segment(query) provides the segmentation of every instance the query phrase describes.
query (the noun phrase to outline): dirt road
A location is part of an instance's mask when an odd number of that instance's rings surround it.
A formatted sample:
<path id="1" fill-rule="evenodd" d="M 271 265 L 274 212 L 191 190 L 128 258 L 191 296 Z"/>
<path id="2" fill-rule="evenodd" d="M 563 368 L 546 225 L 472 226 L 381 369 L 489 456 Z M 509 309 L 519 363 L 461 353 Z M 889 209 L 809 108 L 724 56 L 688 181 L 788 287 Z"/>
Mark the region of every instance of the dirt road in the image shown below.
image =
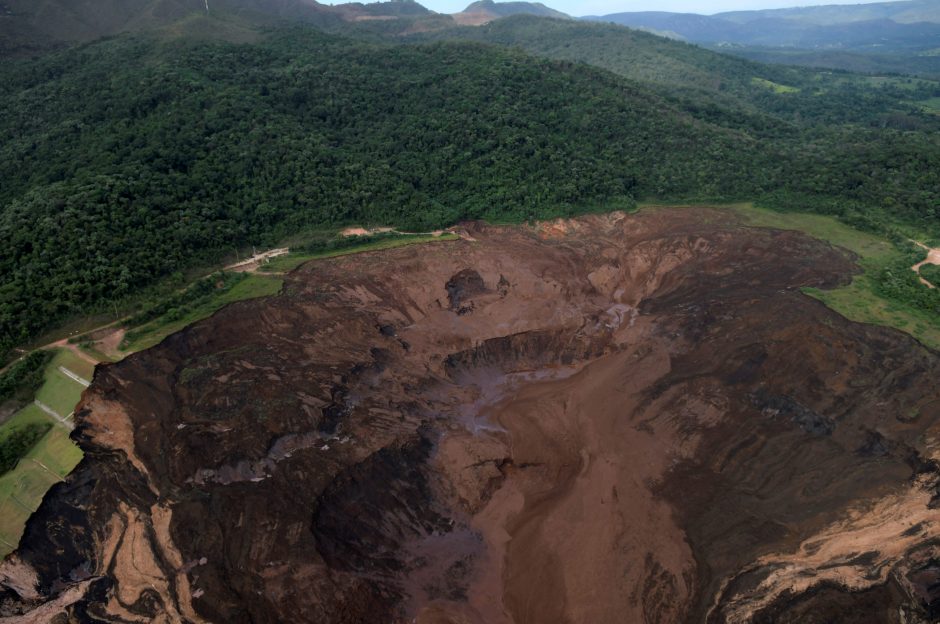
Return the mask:
<path id="1" fill-rule="evenodd" d="M 940 248 L 930 248 L 923 244 L 916 241 L 912 241 L 918 246 L 928 251 L 927 258 L 911 267 L 914 272 L 918 274 L 920 282 L 933 290 L 937 286 L 920 276 L 920 268 L 924 265 L 928 264 L 935 265 L 940 265 Z"/>
<path id="2" fill-rule="evenodd" d="M 252 272 L 269 259 L 290 253 L 288 248 L 276 248 L 264 252 L 258 253 L 244 260 L 226 266 L 223 270 L 238 272 Z"/>

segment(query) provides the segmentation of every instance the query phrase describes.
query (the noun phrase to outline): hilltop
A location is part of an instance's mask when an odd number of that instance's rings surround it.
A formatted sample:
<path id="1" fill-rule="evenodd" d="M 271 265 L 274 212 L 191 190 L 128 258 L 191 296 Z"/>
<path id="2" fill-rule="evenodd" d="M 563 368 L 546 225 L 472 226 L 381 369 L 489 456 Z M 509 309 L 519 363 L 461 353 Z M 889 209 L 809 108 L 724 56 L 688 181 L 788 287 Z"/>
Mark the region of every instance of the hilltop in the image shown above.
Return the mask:
<path id="1" fill-rule="evenodd" d="M 469 5 L 461 12 L 453 15 L 455 22 L 462 25 L 478 25 L 488 23 L 497 19 L 514 15 L 528 15 L 566 19 L 572 19 L 568 15 L 550 8 L 541 3 L 527 2 L 502 2 L 498 3 L 493 0 L 479 0 Z"/>
<path id="2" fill-rule="evenodd" d="M 123 33 L 165 29 L 190 37 L 213 37 L 233 41 L 257 40 L 256 28 L 286 22 L 302 22 L 328 28 L 340 27 L 343 23 L 388 19 L 434 17 L 433 13 L 413 0 L 395 0 L 365 4 L 357 2 L 333 5 L 322 4 L 312 0 L 182 0 L 113 0 L 107 3 L 93 2 L 76 3 L 69 0 L 3 0 L 0 4 L 0 54 L 30 54 Z"/>

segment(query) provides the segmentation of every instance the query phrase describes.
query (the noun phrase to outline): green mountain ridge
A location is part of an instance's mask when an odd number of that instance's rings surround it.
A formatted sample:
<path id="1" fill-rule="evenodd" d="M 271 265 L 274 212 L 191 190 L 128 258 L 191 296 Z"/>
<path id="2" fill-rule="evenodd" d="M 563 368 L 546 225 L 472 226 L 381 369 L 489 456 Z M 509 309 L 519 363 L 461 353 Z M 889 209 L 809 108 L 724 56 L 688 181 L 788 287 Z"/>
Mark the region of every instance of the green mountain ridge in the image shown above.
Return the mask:
<path id="1" fill-rule="evenodd" d="M 465 8 L 463 13 L 482 12 L 486 12 L 491 14 L 496 17 L 505 17 L 522 14 L 543 17 L 549 17 L 565 19 L 572 19 L 568 15 L 559 11 L 552 9 L 541 3 L 533 2 L 496 2 L 493 0 L 477 0 Z"/>
<path id="2" fill-rule="evenodd" d="M 818 25 L 828 25 L 886 19 L 899 23 L 933 22 L 940 23 L 940 3 L 936 0 L 902 0 L 890 2 L 866 3 L 834 5 L 800 6 L 789 8 L 723 12 L 712 15 L 714 17 L 738 23 L 746 23 L 765 19 L 780 18 Z"/>
<path id="3" fill-rule="evenodd" d="M 869 229 L 902 222 L 921 231 L 940 232 L 940 119 L 921 110 L 919 100 L 939 96 L 935 82 L 907 78 L 873 82 L 867 77 L 762 65 L 616 26 L 515 15 L 478 28 L 452 28 L 402 37 L 390 36 L 447 16 L 423 16 L 414 5 L 389 3 L 367 10 L 398 11 L 404 18 L 347 20 L 331 12 L 316 25 L 339 34 L 238 12 L 195 13 L 146 33 L 127 34 L 2 66 L 0 78 L 7 87 L 0 103 L 0 348 L 22 343 L 67 318 L 132 304 L 136 294 L 186 267 L 217 261 L 235 246 L 275 244 L 288 235 L 350 224 L 389 224 L 424 230 L 464 219 L 523 220 L 628 206 L 644 198 L 678 201 L 763 199 L 766 204 L 816 210 Z"/>
<path id="4" fill-rule="evenodd" d="M 940 95 L 940 83 L 932 80 L 887 81 L 878 89 L 871 89 L 871 80 L 861 76 L 763 64 L 707 50 L 697 46 L 610 24 L 539 19 L 527 16 L 514 16 L 478 27 L 462 27 L 416 35 L 421 40 L 467 40 L 509 47 L 518 47 L 532 54 L 558 60 L 582 62 L 614 72 L 626 78 L 647 84 L 673 97 L 678 97 L 697 110 L 716 106 L 746 114 L 759 126 L 777 127 L 781 122 L 807 124 L 858 122 L 877 125 L 890 125 L 909 113 L 917 99 L 925 100 Z M 755 88 L 755 80 L 764 85 L 773 84 L 788 88 L 792 91 L 784 98 L 769 88 Z"/>
<path id="5" fill-rule="evenodd" d="M 600 70 L 543 60 L 490 46 L 447 43 L 417 46 L 364 43 L 291 27 L 252 45 L 130 35 L 6 66 L 0 73 L 8 92 L 0 101 L 0 204 L 0 275 L 0 334 L 7 345 L 27 339 L 54 321 L 124 297 L 196 261 L 213 259 L 233 245 L 272 243 L 289 232 L 352 223 L 389 223 L 423 229 L 472 218 L 518 219 L 564 215 L 611 204 L 625 206 L 642 196 L 731 198 L 760 191 L 761 179 L 749 167 L 760 159 L 770 176 L 776 166 L 758 153 L 755 141 L 740 131 L 695 118 L 649 90 Z"/>
<path id="6" fill-rule="evenodd" d="M 252 40 L 257 28 L 287 22 L 304 22 L 327 28 L 341 28 L 344 23 L 379 18 L 441 18 L 413 0 L 395 0 L 365 4 L 357 2 L 333 5 L 322 4 L 312 0 L 193 0 L 105 0 L 101 2 L 74 3 L 69 0 L 3 0 L 0 4 L 0 55 L 31 54 L 128 32 L 138 32 L 164 29 L 178 33 L 189 22 L 210 16 L 212 20 L 199 20 L 199 27 L 182 31 L 187 36 L 209 36 L 236 41 Z"/>

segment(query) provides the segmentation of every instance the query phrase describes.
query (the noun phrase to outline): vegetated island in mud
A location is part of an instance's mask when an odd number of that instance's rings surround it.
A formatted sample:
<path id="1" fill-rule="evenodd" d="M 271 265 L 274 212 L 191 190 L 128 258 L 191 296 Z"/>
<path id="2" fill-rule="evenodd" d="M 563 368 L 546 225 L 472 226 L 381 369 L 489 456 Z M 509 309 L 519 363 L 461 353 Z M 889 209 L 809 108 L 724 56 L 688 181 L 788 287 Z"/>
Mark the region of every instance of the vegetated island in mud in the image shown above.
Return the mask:
<path id="1" fill-rule="evenodd" d="M 2 565 L 2 614 L 27 621 L 440 623 L 771 622 L 929 622 L 939 617 L 938 425 L 940 418 L 939 356 L 898 331 L 852 323 L 799 292 L 799 287 L 833 287 L 850 279 L 855 267 L 849 254 L 795 232 L 745 228 L 726 212 L 682 209 L 588 217 L 534 227 L 468 226 L 464 239 L 447 245 L 404 248 L 306 265 L 289 275 L 281 296 L 238 303 L 120 364 L 101 366 L 78 411 L 76 436 L 86 454 L 80 468 L 50 493 L 31 520 L 18 550 Z"/>

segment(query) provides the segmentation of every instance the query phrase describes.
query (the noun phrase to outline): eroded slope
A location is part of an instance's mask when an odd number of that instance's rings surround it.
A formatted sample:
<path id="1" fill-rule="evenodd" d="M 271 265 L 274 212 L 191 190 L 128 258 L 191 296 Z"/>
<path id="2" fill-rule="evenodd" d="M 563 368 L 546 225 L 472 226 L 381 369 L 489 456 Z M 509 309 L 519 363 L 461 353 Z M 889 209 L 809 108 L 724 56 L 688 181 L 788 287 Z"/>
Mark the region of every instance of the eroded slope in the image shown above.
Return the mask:
<path id="1" fill-rule="evenodd" d="M 662 210 L 634 216 L 596 216 L 530 228 L 473 227 L 455 244 L 400 249 L 306 265 L 291 275 L 281 296 L 236 304 L 145 352 L 100 370 L 80 409 L 78 434 L 87 458 L 67 482 L 56 487 L 32 520 L 18 552 L 3 564 L 3 612 L 33 621 L 74 621 L 558 622 L 929 621 L 937 607 L 936 435 L 940 408 L 937 356 L 898 332 L 850 323 L 798 291 L 803 286 L 830 287 L 849 279 L 854 263 L 845 253 L 796 233 L 745 228 L 718 211 Z"/>

